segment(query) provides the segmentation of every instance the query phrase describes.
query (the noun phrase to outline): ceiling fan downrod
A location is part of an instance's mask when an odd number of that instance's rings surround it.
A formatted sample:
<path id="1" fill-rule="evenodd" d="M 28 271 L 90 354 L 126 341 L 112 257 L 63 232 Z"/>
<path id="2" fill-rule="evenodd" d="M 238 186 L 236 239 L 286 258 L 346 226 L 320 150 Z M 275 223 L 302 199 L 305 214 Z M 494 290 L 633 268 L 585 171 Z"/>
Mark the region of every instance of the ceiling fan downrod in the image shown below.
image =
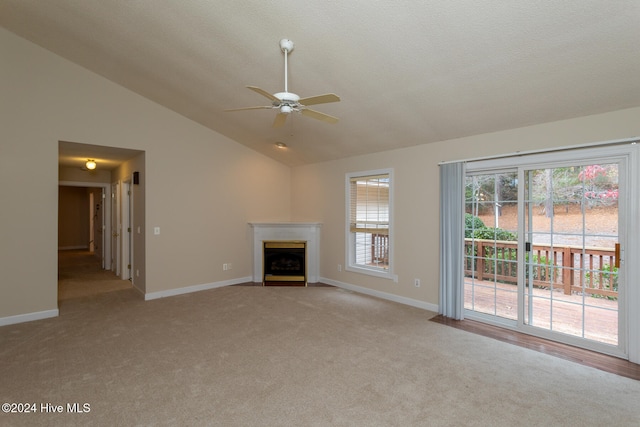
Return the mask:
<path id="1" fill-rule="evenodd" d="M 281 49 L 284 53 L 285 57 L 285 70 L 284 89 L 284 93 L 288 93 L 288 53 L 292 51 L 294 47 L 294 43 L 288 39 L 282 39 L 279 44 Z"/>

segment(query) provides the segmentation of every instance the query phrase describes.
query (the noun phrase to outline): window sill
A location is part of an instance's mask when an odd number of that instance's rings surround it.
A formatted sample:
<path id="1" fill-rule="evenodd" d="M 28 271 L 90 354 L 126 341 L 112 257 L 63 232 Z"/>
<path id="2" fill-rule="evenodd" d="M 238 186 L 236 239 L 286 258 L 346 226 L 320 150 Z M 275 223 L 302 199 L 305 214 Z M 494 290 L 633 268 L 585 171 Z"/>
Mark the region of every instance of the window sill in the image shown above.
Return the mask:
<path id="1" fill-rule="evenodd" d="M 397 283 L 398 280 L 396 275 L 392 274 L 392 272 L 378 269 L 368 268 L 363 267 L 355 265 L 350 265 L 345 267 L 345 270 L 351 272 L 358 273 L 381 278 L 392 280 Z"/>

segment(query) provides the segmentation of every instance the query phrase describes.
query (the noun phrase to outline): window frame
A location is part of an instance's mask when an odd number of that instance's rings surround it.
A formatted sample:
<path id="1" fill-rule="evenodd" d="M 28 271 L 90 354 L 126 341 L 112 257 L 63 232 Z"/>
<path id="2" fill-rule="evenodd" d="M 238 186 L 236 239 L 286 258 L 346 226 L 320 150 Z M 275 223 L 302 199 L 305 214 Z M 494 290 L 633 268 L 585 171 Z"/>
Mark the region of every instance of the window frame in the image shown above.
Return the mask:
<path id="1" fill-rule="evenodd" d="M 346 203 L 345 228 L 345 252 L 346 256 L 345 269 L 347 271 L 364 274 L 377 277 L 389 279 L 396 281 L 396 277 L 393 272 L 394 245 L 393 244 L 393 192 L 394 181 L 392 168 L 380 169 L 347 173 L 345 177 L 345 199 Z M 351 181 L 355 178 L 363 178 L 381 175 L 387 175 L 389 180 L 388 197 L 388 263 L 387 268 L 383 268 L 363 265 L 356 262 L 355 232 L 351 232 Z"/>

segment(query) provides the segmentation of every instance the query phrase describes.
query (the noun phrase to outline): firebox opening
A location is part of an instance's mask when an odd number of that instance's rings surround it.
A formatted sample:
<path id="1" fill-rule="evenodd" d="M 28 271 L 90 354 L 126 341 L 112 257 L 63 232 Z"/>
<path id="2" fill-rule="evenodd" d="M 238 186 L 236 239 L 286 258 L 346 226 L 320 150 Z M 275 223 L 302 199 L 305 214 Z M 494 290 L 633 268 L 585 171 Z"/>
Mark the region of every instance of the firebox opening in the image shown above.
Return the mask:
<path id="1" fill-rule="evenodd" d="M 274 285 L 301 286 L 306 286 L 306 241 L 264 241 L 263 258 L 263 286 Z"/>

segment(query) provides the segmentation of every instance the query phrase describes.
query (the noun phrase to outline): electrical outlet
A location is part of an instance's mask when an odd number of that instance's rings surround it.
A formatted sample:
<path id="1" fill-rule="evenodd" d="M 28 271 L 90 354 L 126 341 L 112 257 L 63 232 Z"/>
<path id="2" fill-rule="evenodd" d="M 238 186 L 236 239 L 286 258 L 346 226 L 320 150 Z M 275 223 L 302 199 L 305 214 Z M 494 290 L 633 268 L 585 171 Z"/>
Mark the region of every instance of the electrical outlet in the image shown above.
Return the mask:
<path id="1" fill-rule="evenodd" d="M 342 265 L 340 264 L 338 264 L 337 267 L 338 272 L 341 272 L 342 270 Z"/>
<path id="2" fill-rule="evenodd" d="M 223 269 L 224 271 L 228 270 L 228 264 L 226 263 L 223 264 Z"/>
<path id="3" fill-rule="evenodd" d="M 416 278 L 414 280 L 414 286 L 416 287 L 420 287 L 421 285 L 420 279 Z"/>

